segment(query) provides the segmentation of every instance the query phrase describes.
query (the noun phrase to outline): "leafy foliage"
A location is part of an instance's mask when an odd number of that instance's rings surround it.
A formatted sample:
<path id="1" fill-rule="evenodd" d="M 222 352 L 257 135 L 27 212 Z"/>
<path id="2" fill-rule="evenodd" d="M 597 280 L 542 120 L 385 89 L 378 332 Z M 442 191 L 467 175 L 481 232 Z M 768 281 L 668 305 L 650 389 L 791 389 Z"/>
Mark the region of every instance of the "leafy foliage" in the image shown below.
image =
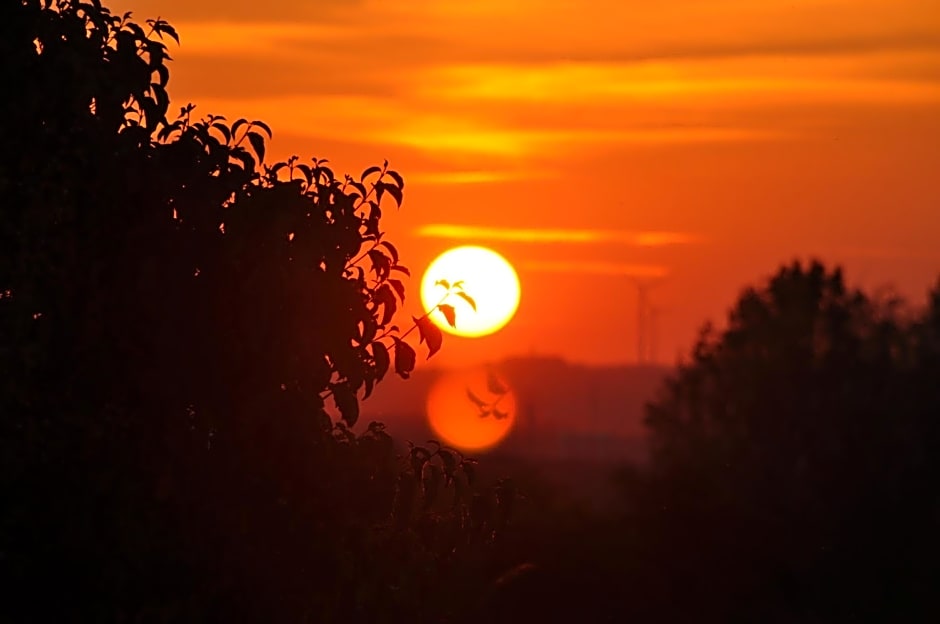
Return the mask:
<path id="1" fill-rule="evenodd" d="M 180 40 L 172 26 L 158 18 L 140 26 L 130 14 L 114 15 L 97 0 L 20 0 L 2 4 L 3 83 L 16 86 L 0 105 L 0 207 L 0 411 L 3 415 L 1 485 L 6 497 L 0 539 L 11 595 L 25 597 L 40 584 L 65 598 L 40 604 L 5 603 L 0 619 L 135 619 L 273 621 L 404 618 L 419 608 L 449 608 L 423 597 L 443 579 L 425 572 L 445 552 L 419 540 L 417 529 L 441 512 L 430 503 L 424 513 L 405 506 L 401 475 L 414 468 L 411 456 L 398 458 L 391 437 L 375 422 L 356 435 L 360 403 L 391 370 L 406 379 L 416 367 L 416 353 L 405 339 L 416 327 L 431 356 L 442 343 L 422 316 L 404 333 L 393 322 L 406 297 L 398 251 L 380 229 L 383 208 L 403 201 L 404 179 L 387 165 L 369 167 L 357 178 L 335 175 L 327 160 L 265 162 L 270 129 L 263 121 L 208 116 L 196 119 L 191 103 L 169 118 L 167 42 Z M 422 485 L 425 499 L 438 502 L 437 473 L 445 486 L 461 477 L 470 488 L 469 461 L 439 448 L 410 479 Z M 330 404 L 341 414 L 336 423 L 329 416 Z"/>

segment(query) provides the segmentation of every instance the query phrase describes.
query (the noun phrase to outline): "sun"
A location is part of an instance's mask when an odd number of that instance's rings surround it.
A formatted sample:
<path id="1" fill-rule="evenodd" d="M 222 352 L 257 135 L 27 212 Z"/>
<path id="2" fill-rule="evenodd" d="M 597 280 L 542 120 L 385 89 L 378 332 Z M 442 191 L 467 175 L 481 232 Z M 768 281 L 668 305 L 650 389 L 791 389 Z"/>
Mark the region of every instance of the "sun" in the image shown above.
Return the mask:
<path id="1" fill-rule="evenodd" d="M 441 312 L 436 309 L 430 316 L 432 321 L 447 332 L 460 336 L 475 337 L 494 333 L 506 325 L 514 316 L 520 301 L 520 283 L 515 270 L 505 258 L 493 250 L 477 246 L 462 246 L 445 251 L 431 263 L 425 273 L 421 285 L 421 296 L 424 309 L 430 310 L 443 301 L 455 308 L 456 327 L 451 327 Z M 465 300 L 448 292 L 446 285 L 452 286 L 456 284 L 476 303 L 476 310 Z"/>

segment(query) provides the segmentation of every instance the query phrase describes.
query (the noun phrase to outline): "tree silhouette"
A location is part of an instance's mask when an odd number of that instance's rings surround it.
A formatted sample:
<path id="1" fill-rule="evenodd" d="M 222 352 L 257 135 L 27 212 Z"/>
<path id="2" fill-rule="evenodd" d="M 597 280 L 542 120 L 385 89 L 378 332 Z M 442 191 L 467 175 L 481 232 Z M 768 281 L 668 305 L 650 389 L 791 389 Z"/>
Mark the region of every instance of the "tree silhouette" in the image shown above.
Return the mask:
<path id="1" fill-rule="evenodd" d="M 270 128 L 261 121 L 194 118 L 191 104 L 169 119 L 167 42 L 179 39 L 173 27 L 160 19 L 137 24 L 130 14 L 114 16 L 97 0 L 19 0 L 0 8 L 3 84 L 15 86 L 0 106 L 0 206 L 0 410 L 3 414 L 1 564 L 9 575 L 11 600 L 0 607 L 0 619 L 42 620 L 63 617 L 108 621 L 147 618 L 243 621 L 358 618 L 395 620 L 440 607 L 429 590 L 444 581 L 430 567 L 471 539 L 468 515 L 473 495 L 472 462 L 440 449 L 399 459 L 383 426 L 374 422 L 355 435 L 360 403 L 390 370 L 406 378 L 416 365 L 416 351 L 405 339 L 415 328 L 431 356 L 441 345 L 440 331 L 422 315 L 403 333 L 394 324 L 408 272 L 380 228 L 382 209 L 402 202 L 403 178 L 386 164 L 368 168 L 358 178 L 336 177 L 324 159 L 263 165 Z M 454 534 L 446 552 L 433 531 L 418 532 L 414 522 L 431 522 L 417 499 L 438 495 L 426 485 L 417 497 L 406 494 L 427 480 L 430 465 L 448 472 L 444 485 L 464 484 L 450 515 L 433 520 Z M 30 601 L 33 590 L 41 587 L 56 600 Z M 335 423 L 326 409 L 332 405 L 342 415 Z"/>
<path id="2" fill-rule="evenodd" d="M 641 550 L 654 560 L 646 595 L 660 598 L 653 611 L 666 619 L 695 617 L 697 621 L 919 621 L 936 612 L 931 587 L 938 568 L 937 518 L 940 506 L 935 487 L 938 475 L 938 324 L 938 289 L 925 315 L 907 318 L 896 304 L 881 304 L 845 286 L 841 270 L 828 271 L 818 262 L 782 268 L 763 288 L 746 290 L 733 308 L 725 331 L 705 328 L 689 361 L 682 365 L 647 414 L 653 445 L 649 472 L 630 478 L 631 522 L 643 541 Z"/>

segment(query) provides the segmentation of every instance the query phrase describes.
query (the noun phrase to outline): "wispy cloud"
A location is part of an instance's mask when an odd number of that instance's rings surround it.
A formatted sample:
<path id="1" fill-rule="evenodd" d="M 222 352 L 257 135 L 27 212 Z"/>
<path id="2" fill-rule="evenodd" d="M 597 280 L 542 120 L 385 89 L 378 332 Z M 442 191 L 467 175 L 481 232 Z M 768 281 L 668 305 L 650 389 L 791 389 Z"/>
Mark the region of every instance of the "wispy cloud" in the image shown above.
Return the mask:
<path id="1" fill-rule="evenodd" d="M 408 184 L 437 185 L 458 185 L 495 183 L 519 180 L 530 180 L 543 177 L 545 173 L 521 171 L 470 170 L 472 171 L 465 171 L 414 172 L 408 175 Z"/>
<path id="2" fill-rule="evenodd" d="M 624 231 L 573 229 L 517 228 L 444 224 L 428 224 L 420 227 L 415 231 L 418 236 L 431 238 L 462 239 L 516 242 L 540 244 L 555 243 L 587 244 L 608 243 L 642 247 L 655 247 L 700 242 L 700 237 L 689 233 L 668 231 Z"/>
<path id="3" fill-rule="evenodd" d="M 801 125 L 807 117 L 840 124 L 843 109 L 920 109 L 940 103 L 940 29 L 927 0 L 765 0 L 759 4 L 742 0 L 670 0 L 642 5 L 614 0 L 592 0 L 587 6 L 574 0 L 475 0 L 467 4 L 445 0 L 309 0 L 283 11 L 245 0 L 133 0 L 138 15 L 162 15 L 176 24 L 184 43 L 171 51 L 180 63 L 169 88 L 205 110 L 264 119 L 280 131 L 307 139 L 396 148 L 439 159 L 491 158 L 486 168 L 554 166 L 577 155 L 665 147 L 672 148 L 800 141 L 821 131 Z M 470 173 L 426 179 L 431 184 L 477 183 L 496 180 Z M 809 110 L 796 121 L 781 122 L 780 110 Z"/>
<path id="4" fill-rule="evenodd" d="M 608 101 L 633 102 L 639 100 L 660 101 L 664 98 L 701 101 L 704 96 L 725 103 L 730 95 L 755 99 L 771 95 L 775 102 L 784 94 L 791 97 L 807 96 L 822 100 L 855 101 L 940 101 L 940 84 L 927 81 L 876 79 L 869 77 L 852 77 L 846 61 L 857 64 L 858 58 L 833 58 L 809 63 L 806 59 L 745 57 L 736 59 L 660 62 L 519 64 L 454 65 L 430 69 L 419 87 L 427 96 L 460 100 L 492 100 L 533 102 L 562 101 L 570 103 Z"/>
<path id="5" fill-rule="evenodd" d="M 520 264 L 520 269 L 534 272 L 553 273 L 569 273 L 652 278 L 660 278 L 669 275 L 669 270 L 664 266 L 656 265 L 604 262 L 558 261 L 525 261 Z"/>

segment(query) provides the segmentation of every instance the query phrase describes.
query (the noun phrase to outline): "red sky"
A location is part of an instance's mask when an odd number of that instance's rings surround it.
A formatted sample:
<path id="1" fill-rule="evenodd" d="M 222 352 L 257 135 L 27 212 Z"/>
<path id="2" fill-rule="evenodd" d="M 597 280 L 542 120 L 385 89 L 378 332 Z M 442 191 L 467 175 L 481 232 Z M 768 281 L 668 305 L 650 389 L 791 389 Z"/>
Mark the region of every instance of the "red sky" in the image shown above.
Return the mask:
<path id="1" fill-rule="evenodd" d="M 666 275 L 649 296 L 659 312 L 656 358 L 669 364 L 687 350 L 704 320 L 721 321 L 739 291 L 794 258 L 816 257 L 845 266 L 850 282 L 870 287 L 889 286 L 918 303 L 940 272 L 940 7 L 935 0 L 663 0 L 659 2 L 544 0 L 349 0 L 300 2 L 125 0 L 110 5 L 113 10 L 133 10 L 137 19 L 160 16 L 177 26 L 183 45 L 173 50 L 170 91 L 175 104 L 197 103 L 197 112 L 262 119 L 275 129 L 270 155 L 329 158 L 337 171 L 355 173 L 386 158 L 406 179 L 404 207 L 386 213 L 385 228 L 414 272 L 411 301 L 417 306 L 418 275 L 434 256 L 457 243 L 478 243 L 497 249 L 518 267 L 523 300 L 515 319 L 497 335 L 475 339 L 448 337 L 437 364 L 493 360 L 512 354 L 552 354 L 587 363 L 636 361 L 636 290 L 631 276 Z"/>

